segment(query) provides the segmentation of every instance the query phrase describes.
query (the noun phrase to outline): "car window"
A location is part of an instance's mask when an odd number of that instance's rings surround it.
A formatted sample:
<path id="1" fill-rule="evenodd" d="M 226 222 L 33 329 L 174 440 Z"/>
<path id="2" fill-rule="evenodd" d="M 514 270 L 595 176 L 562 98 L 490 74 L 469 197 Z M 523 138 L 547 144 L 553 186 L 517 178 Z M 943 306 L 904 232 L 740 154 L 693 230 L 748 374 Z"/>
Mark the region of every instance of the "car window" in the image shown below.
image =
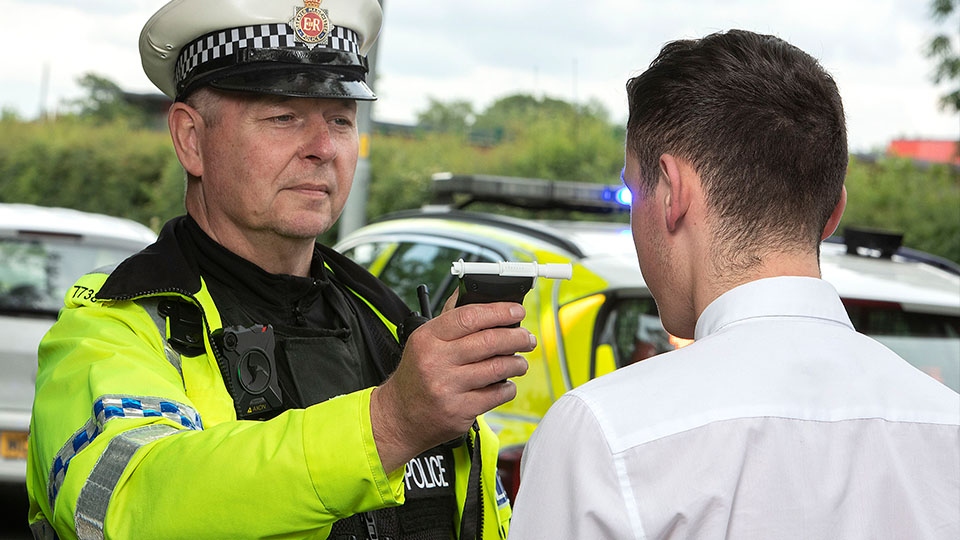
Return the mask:
<path id="1" fill-rule="evenodd" d="M 118 262 L 130 254 L 128 250 L 77 243 L 52 237 L 25 240 L 5 238 L 0 240 L 0 312 L 13 313 L 56 313 L 62 305 L 64 295 L 73 282 L 87 272 L 105 265 Z"/>
<path id="2" fill-rule="evenodd" d="M 669 333 L 663 329 L 654 300 L 649 298 L 631 298 L 615 300 L 610 307 L 602 324 L 602 329 L 598 337 L 597 347 L 606 345 L 612 348 L 617 369 L 652 356 L 676 348 Z"/>
<path id="3" fill-rule="evenodd" d="M 960 391 L 960 343 L 960 317 L 931 313 L 906 312 L 898 303 L 850 300 L 845 300 L 844 304 L 856 329 L 860 332 L 872 337 L 894 351 L 915 366 L 956 391 Z"/>
<path id="4" fill-rule="evenodd" d="M 443 302 L 453 291 L 457 284 L 450 274 L 451 263 L 461 258 L 466 258 L 460 249 L 425 243 L 401 243 L 383 270 L 379 277 L 402 298 L 410 309 L 420 311 L 417 293 L 417 287 L 421 284 L 427 285 L 431 296 L 432 310 L 437 313 Z"/>
<path id="5" fill-rule="evenodd" d="M 898 303 L 853 300 L 845 299 L 844 304 L 854 326 L 858 331 L 879 341 L 919 369 L 956 391 L 960 390 L 960 317 L 955 316 L 905 311 Z M 608 310 L 597 339 L 596 349 L 600 350 L 607 346 L 612 351 L 616 369 L 683 345 L 683 341 L 668 334 L 660 323 L 655 303 L 651 298 L 632 298 L 615 301 Z"/>
<path id="6" fill-rule="evenodd" d="M 370 271 L 400 296 L 410 309 L 420 311 L 417 289 L 422 283 L 428 287 L 433 314 L 437 314 L 458 285 L 458 280 L 450 274 L 451 264 L 457 260 L 491 262 L 503 260 L 494 253 L 478 246 L 460 241 L 440 243 L 426 237 L 419 236 L 415 239 L 380 241 L 367 241 L 342 249 L 341 253 Z"/>
<path id="7" fill-rule="evenodd" d="M 369 269 L 381 255 L 385 253 L 391 244 L 386 242 L 373 242 L 361 244 L 343 252 L 343 254 L 361 266 Z"/>

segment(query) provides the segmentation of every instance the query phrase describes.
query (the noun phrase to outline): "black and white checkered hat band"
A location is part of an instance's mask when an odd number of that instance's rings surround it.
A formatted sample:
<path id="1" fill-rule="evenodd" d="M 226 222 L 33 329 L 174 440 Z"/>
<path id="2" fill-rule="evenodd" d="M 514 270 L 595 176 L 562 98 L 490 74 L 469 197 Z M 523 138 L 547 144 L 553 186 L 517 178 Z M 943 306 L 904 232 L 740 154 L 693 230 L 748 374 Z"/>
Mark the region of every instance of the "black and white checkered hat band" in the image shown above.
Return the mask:
<path id="1" fill-rule="evenodd" d="M 245 48 L 268 49 L 299 47 L 307 47 L 296 41 L 294 31 L 290 26 L 284 23 L 259 25 L 237 28 L 211 33 L 193 42 L 182 50 L 176 64 L 176 81 L 179 85 L 193 69 L 207 62 L 236 54 L 240 50 Z M 359 54 L 358 38 L 355 32 L 347 28 L 333 26 L 325 48 Z"/>

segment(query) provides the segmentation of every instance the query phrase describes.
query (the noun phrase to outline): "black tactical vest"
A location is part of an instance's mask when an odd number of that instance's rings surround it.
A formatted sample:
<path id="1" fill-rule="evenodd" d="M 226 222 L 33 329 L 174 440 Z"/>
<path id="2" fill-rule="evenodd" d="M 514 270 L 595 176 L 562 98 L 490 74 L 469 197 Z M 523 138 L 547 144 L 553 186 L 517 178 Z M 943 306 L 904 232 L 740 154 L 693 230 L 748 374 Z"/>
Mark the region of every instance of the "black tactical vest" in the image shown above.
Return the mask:
<path id="1" fill-rule="evenodd" d="M 226 330 L 215 333 L 213 343 L 226 385 L 237 406 L 238 418 L 267 420 L 289 409 L 304 408 L 337 396 L 381 384 L 396 366 L 402 352 L 399 344 L 376 314 L 350 290 L 325 265 L 321 246 L 317 245 L 310 278 L 270 274 L 223 248 L 205 235 L 193 221 L 188 219 L 186 238 L 181 238 L 184 249 L 192 251 Z M 457 515 L 453 448 L 441 445 L 409 461 L 405 471 L 405 505 L 351 516 L 335 523 L 329 538 L 337 540 L 377 539 L 402 540 L 448 540 L 454 538 L 454 522 Z M 394 297 L 389 299 L 394 313 L 401 302 Z M 363 284 L 351 284 L 350 289 L 364 291 Z M 366 298 L 378 307 L 378 298 Z M 357 266 L 355 272 L 370 275 Z M 337 265 L 350 262 L 338 259 Z"/>

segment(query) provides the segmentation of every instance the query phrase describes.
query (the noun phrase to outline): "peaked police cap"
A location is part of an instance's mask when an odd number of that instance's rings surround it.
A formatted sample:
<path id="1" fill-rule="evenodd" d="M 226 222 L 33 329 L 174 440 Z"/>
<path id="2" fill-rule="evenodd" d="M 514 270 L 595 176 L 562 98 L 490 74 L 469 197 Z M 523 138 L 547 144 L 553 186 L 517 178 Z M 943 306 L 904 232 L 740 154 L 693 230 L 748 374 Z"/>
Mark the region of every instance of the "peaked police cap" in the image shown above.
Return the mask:
<path id="1" fill-rule="evenodd" d="M 226 90 L 299 97 L 334 98 L 372 100 L 377 98 L 366 83 L 367 65 L 366 56 L 381 29 L 382 11 L 378 0 L 173 0 L 164 6 L 147 21 L 140 35 L 139 46 L 143 68 L 148 77 L 165 95 L 181 101 L 197 89 L 206 86 Z"/>

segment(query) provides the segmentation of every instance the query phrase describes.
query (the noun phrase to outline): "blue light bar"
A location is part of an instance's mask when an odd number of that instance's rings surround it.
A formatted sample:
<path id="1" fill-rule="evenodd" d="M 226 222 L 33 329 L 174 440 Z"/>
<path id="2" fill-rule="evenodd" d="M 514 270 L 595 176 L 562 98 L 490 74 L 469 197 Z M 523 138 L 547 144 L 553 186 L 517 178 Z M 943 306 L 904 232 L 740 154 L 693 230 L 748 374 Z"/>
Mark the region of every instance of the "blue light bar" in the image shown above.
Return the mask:
<path id="1" fill-rule="evenodd" d="M 468 196 L 466 203 L 459 203 L 460 209 L 473 202 L 490 202 L 535 209 L 567 209 L 590 212 L 624 211 L 629 209 L 629 192 L 622 184 L 614 185 L 529 178 L 507 177 L 483 175 L 455 175 L 448 173 L 438 173 L 433 175 L 433 189 L 435 202 L 442 204 L 454 204 L 454 196 Z"/>

